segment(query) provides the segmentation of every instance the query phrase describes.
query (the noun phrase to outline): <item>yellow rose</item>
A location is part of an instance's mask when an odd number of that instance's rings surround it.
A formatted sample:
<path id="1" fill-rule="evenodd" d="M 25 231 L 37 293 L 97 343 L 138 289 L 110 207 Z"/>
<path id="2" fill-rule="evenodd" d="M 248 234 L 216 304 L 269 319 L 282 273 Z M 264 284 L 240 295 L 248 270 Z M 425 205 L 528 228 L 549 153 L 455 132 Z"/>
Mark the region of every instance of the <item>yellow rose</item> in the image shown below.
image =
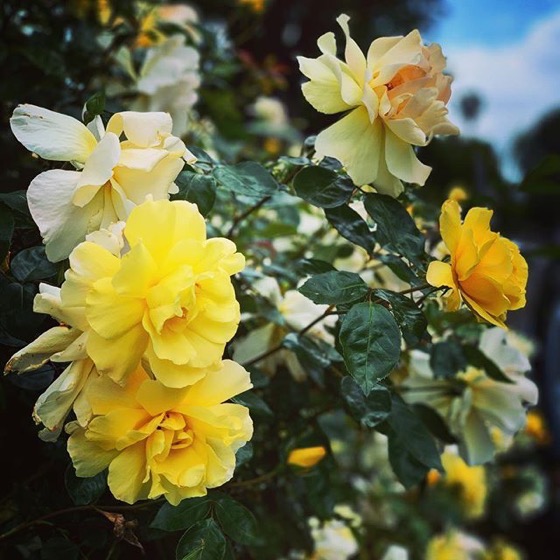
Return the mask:
<path id="1" fill-rule="evenodd" d="M 85 429 L 77 423 L 68 424 L 67 430 L 70 434 L 68 449 L 78 477 L 90 477 L 109 467 L 108 484 L 116 499 L 131 503 L 143 499 L 163 496 L 174 506 L 185 498 L 206 495 L 207 489 L 223 485 L 232 477 L 235 466 L 235 452 L 252 437 L 252 423 L 247 407 L 223 402 L 253 387 L 248 372 L 234 362 L 227 360 L 206 370 L 204 378 L 192 386 L 182 389 L 171 389 L 150 378 L 141 367 L 132 373 L 123 387 L 105 377 L 100 377 L 91 383 L 88 394 L 94 416 Z"/>
<path id="2" fill-rule="evenodd" d="M 355 185 L 373 184 L 379 192 L 397 197 L 403 189 L 402 181 L 423 185 L 432 169 L 417 160 L 413 146 L 425 146 L 435 134 L 457 134 L 458 130 L 447 118 L 451 78 L 443 74 L 446 62 L 439 45 L 424 46 L 419 32 L 415 29 L 405 37 L 385 37 L 374 40 L 365 56 L 350 35 L 348 25 L 349 17 L 343 14 L 337 20 L 346 35 L 345 63 L 336 58 L 337 46 L 333 32 L 319 37 L 318 46 L 323 54 L 316 59 L 298 57 L 301 72 L 311 80 L 301 87 L 306 100 L 318 111 L 328 114 L 348 112 L 342 119 L 319 134 L 315 145 L 318 157 L 331 156 L 342 162 Z"/>
<path id="3" fill-rule="evenodd" d="M 125 249 L 120 251 L 89 240 L 79 244 L 70 256 L 70 266 L 61 290 L 62 305 L 66 310 L 84 311 L 86 324 L 82 329 L 88 332 L 86 349 L 101 374 L 106 374 L 119 383 L 137 367 L 139 360 L 163 384 L 170 387 L 183 387 L 199 380 L 205 373 L 205 369 L 221 359 L 225 345 L 235 334 L 241 316 L 230 276 L 244 268 L 244 257 L 236 251 L 235 243 L 223 238 L 206 239 L 205 221 L 195 205 L 186 201 L 145 201 L 131 212 L 124 229 Z"/>
<path id="4" fill-rule="evenodd" d="M 305 468 L 311 468 L 320 462 L 326 456 L 326 449 L 322 446 L 315 446 L 317 447 L 297 448 L 292 450 L 289 454 L 287 460 L 287 464 Z"/>
<path id="5" fill-rule="evenodd" d="M 449 530 L 446 534 L 436 535 L 429 541 L 425 555 L 425 560 L 482 560 L 485 549 L 484 544 L 479 540 L 465 533 L 455 530 Z"/>
<path id="6" fill-rule="evenodd" d="M 440 229 L 442 238 L 451 256 L 450 264 L 437 261 L 430 263 L 427 273 L 427 281 L 433 286 L 451 288 L 447 301 L 449 310 L 458 310 L 462 298 L 476 315 L 492 324 L 505 328 L 506 311 L 525 307 L 525 291 L 528 275 L 528 267 L 517 246 L 511 241 L 490 230 L 490 222 L 493 212 L 489 209 L 477 207 L 470 209 L 462 223 L 460 205 L 455 200 L 448 200 L 443 204 L 440 219 Z"/>

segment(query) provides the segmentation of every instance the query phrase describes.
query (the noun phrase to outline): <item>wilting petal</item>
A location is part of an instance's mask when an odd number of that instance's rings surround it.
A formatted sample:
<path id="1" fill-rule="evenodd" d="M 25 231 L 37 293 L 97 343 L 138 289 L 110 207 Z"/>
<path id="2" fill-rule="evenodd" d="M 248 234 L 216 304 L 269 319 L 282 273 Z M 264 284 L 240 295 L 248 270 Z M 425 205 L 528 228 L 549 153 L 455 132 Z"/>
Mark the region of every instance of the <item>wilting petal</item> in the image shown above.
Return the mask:
<path id="1" fill-rule="evenodd" d="M 55 353 L 65 348 L 75 340 L 81 333 L 75 329 L 64 326 L 59 326 L 50 329 L 42 334 L 35 340 L 12 356 L 5 367 L 5 373 L 23 373 L 34 370 L 45 364 L 51 357 Z"/>
<path id="2" fill-rule="evenodd" d="M 25 104 L 17 106 L 10 120 L 10 124 L 12 131 L 18 140 L 29 150 L 48 160 L 85 162 L 97 144 L 96 138 L 82 123 L 72 117 L 54 112 L 34 105 Z"/>

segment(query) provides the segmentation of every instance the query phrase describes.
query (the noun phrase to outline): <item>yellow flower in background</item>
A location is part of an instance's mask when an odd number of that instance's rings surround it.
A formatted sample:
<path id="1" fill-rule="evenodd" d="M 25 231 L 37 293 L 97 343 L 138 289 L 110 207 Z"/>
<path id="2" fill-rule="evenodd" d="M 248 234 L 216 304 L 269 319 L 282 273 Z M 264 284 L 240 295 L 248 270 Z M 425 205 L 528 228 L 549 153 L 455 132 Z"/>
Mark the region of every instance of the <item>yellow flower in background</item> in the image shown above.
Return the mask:
<path id="1" fill-rule="evenodd" d="M 199 31 L 195 28 L 199 20 L 196 10 L 191 6 L 184 4 L 164 4 L 159 6 L 155 6 L 151 3 L 147 2 L 138 2 L 138 18 L 140 21 L 140 28 L 136 39 L 135 46 L 140 47 L 152 47 L 160 44 L 166 40 L 167 36 L 160 28 L 162 24 L 167 25 L 172 24 L 189 35 L 195 42 L 199 42 L 201 37 Z"/>
<path id="2" fill-rule="evenodd" d="M 182 389 L 171 389 L 152 379 L 140 367 L 132 373 L 123 387 L 102 376 L 92 383 L 88 395 L 94 416 L 85 429 L 74 422 L 66 426 L 69 433 L 68 448 L 78 477 L 92 477 L 108 467 L 108 485 L 115 497 L 127 503 L 164 496 L 173 506 L 186 498 L 206 495 L 208 488 L 220 487 L 232 477 L 235 466 L 235 452 L 252 437 L 252 423 L 247 407 L 223 402 L 253 387 L 248 372 L 234 362 L 227 360 L 206 370 L 203 378 L 192 386 Z"/>
<path id="3" fill-rule="evenodd" d="M 543 414 L 538 410 L 534 409 L 529 411 L 527 415 L 527 422 L 524 430 L 526 434 L 535 440 L 538 444 L 543 445 L 549 444 L 552 439 L 547 427 Z"/>
<path id="4" fill-rule="evenodd" d="M 493 212 L 485 208 L 477 207 L 470 209 L 462 223 L 461 218 L 461 208 L 455 200 L 448 200 L 443 204 L 440 219 L 440 229 L 443 240 L 451 255 L 450 263 L 435 261 L 430 263 L 427 273 L 427 280 L 432 286 L 439 287 L 445 286 L 451 289 L 446 298 L 448 308 L 453 311 L 458 310 L 462 299 L 476 315 L 492 324 L 505 328 L 506 311 L 519 309 L 525 306 L 525 295 L 528 272 L 527 264 L 515 243 L 490 230 L 490 222 Z"/>
<path id="5" fill-rule="evenodd" d="M 205 221 L 195 205 L 185 201 L 145 201 L 131 212 L 124 229 L 126 252 L 117 252 L 93 241 L 82 242 L 70 255 L 70 266 L 61 290 L 62 304 L 65 309 L 85 309 L 88 354 L 101 374 L 106 374 L 119 383 L 137 367 L 142 358 L 145 367 L 163 384 L 170 387 L 183 387 L 199 380 L 205 373 L 205 369 L 221 359 L 225 345 L 235 334 L 240 318 L 239 306 L 230 277 L 244 268 L 244 257 L 236 251 L 235 243 L 223 238 L 206 239 Z"/>
<path id="6" fill-rule="evenodd" d="M 454 453 L 446 450 L 441 456 L 445 474 L 441 479 L 440 483 L 445 486 L 456 492 L 462 508 L 466 516 L 472 518 L 476 518 L 484 515 L 487 492 L 486 472 L 484 466 L 470 466 L 465 463 L 461 457 Z"/>
<path id="7" fill-rule="evenodd" d="M 345 62 L 336 58 L 337 45 L 333 33 L 327 33 L 319 38 L 318 45 L 322 54 L 316 59 L 298 57 L 301 72 L 310 80 L 301 87 L 305 98 L 316 110 L 328 114 L 348 112 L 342 119 L 319 134 L 315 146 L 317 155 L 334 157 L 341 162 L 356 185 L 373 184 L 378 192 L 396 197 L 403 191 L 402 181 L 423 185 L 432 170 L 417 159 L 413 146 L 425 146 L 435 134 L 458 134 L 458 129 L 447 118 L 451 78 L 443 74 L 446 61 L 438 44 L 424 45 L 418 31 L 414 30 L 406 36 L 386 37 L 373 40 L 365 56 L 350 35 L 348 24 L 349 17 L 343 14 L 336 19 L 346 35 Z"/>
<path id="8" fill-rule="evenodd" d="M 465 533 L 455 530 L 451 530 L 444 534 L 435 536 L 429 541 L 424 558 L 427 560 L 482 560 L 485 549 L 484 544 L 479 540 Z"/>
<path id="9" fill-rule="evenodd" d="M 320 462 L 326 456 L 326 449 L 322 446 L 314 446 L 316 447 L 298 448 L 294 449 L 288 454 L 287 463 L 290 465 L 306 468 L 311 468 Z"/>
<path id="10" fill-rule="evenodd" d="M 249 8 L 256 13 L 261 13 L 264 11 L 266 4 L 266 0 L 238 0 L 239 5 L 248 7 Z"/>
<path id="11" fill-rule="evenodd" d="M 317 518 L 313 517 L 308 520 L 311 530 L 311 536 L 314 542 L 314 551 L 310 560 L 347 560 L 357 553 L 359 549 L 357 540 L 351 528 L 343 521 L 339 519 L 329 519 L 321 523 Z"/>
<path id="12" fill-rule="evenodd" d="M 468 200 L 469 196 L 468 192 L 464 188 L 460 186 L 454 186 L 450 191 L 447 198 L 451 200 L 455 200 L 456 202 L 460 203 L 466 200 Z"/>
<path id="13" fill-rule="evenodd" d="M 73 248 L 91 232 L 108 227 L 111 223 L 126 219 L 131 210 L 150 196 L 156 199 L 167 199 L 170 192 L 176 192 L 175 179 L 187 161 L 193 163 L 195 159 L 181 140 L 171 134 L 172 122 L 170 115 L 161 112 L 141 113 L 128 111 L 112 115 L 105 130 L 99 116 L 86 126 L 74 118 L 32 105 L 20 105 L 15 109 L 10 121 L 12 132 L 24 146 L 44 159 L 71 163 L 76 170 L 53 169 L 43 172 L 33 179 L 27 191 L 27 198 L 31 215 L 38 226 L 46 246 L 46 254 L 50 260 L 56 262 L 68 257 Z"/>

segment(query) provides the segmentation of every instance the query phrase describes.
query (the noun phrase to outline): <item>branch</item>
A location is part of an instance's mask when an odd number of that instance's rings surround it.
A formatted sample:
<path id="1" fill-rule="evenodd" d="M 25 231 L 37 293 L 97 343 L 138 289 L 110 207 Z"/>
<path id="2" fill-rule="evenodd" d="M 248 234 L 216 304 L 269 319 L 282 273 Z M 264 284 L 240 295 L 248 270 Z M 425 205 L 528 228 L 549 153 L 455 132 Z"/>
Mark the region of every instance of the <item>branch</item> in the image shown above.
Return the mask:
<path id="1" fill-rule="evenodd" d="M 235 218 L 234 218 L 231 226 L 226 235 L 227 238 L 231 238 L 235 230 L 241 221 L 242 221 L 252 213 L 260 208 L 267 202 L 271 199 L 271 196 L 269 195 L 260 200 L 260 201 Z"/>
<path id="2" fill-rule="evenodd" d="M 327 316 L 335 314 L 340 314 L 336 311 L 332 311 L 334 306 L 330 305 L 324 313 L 312 321 L 307 325 L 297 332 L 298 335 L 303 335 L 309 330 L 316 324 L 325 319 Z M 281 343 L 276 346 L 272 348 L 250 360 L 242 364 L 243 367 L 247 367 L 252 365 L 266 358 L 284 348 L 283 344 Z"/>

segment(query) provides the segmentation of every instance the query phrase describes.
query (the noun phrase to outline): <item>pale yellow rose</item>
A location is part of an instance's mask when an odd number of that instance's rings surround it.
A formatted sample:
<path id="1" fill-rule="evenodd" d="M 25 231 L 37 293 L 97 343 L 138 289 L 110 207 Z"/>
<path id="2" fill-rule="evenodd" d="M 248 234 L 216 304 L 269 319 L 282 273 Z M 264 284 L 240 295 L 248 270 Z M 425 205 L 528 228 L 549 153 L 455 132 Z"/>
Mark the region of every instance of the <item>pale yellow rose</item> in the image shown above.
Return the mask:
<path id="1" fill-rule="evenodd" d="M 84 428 L 73 422 L 66 428 L 70 435 L 68 449 L 78 477 L 92 477 L 108 467 L 108 485 L 114 496 L 127 503 L 164 496 L 173 506 L 186 498 L 206 495 L 208 488 L 215 488 L 230 480 L 234 472 L 236 451 L 252 437 L 253 428 L 248 409 L 244 406 L 223 402 L 253 387 L 248 372 L 234 362 L 227 360 L 206 370 L 203 378 L 192 386 L 182 389 L 171 389 L 150 378 L 140 367 L 129 376 L 124 386 L 117 385 L 107 377 L 101 377 L 92 382 L 88 395 L 94 417 Z"/>
<path id="2" fill-rule="evenodd" d="M 12 132 L 24 146 L 44 159 L 71 163 L 77 170 L 52 169 L 39 174 L 29 185 L 27 196 L 30 212 L 40 231 L 46 245 L 47 257 L 52 261 L 58 261 L 67 257 L 75 246 L 89 233 L 126 218 L 132 209 L 150 196 L 155 199 L 167 199 L 170 192 L 177 192 L 174 181 L 184 165 L 185 160 L 191 162 L 195 160 L 182 141 L 171 134 L 172 120 L 168 114 L 159 112 L 148 113 L 124 112 L 113 115 L 104 130 L 101 118 L 97 117 L 87 126 L 74 118 L 32 105 L 20 105 L 15 109 L 10 121 Z"/>
<path id="3" fill-rule="evenodd" d="M 314 551 L 311 560 L 347 560 L 358 552 L 359 549 L 357 541 L 352 530 L 344 521 L 337 519 L 328 519 L 322 523 L 316 518 L 310 518 L 309 523 L 311 530 L 311 535 L 314 542 Z"/>
<path id="4" fill-rule="evenodd" d="M 435 261 L 430 263 L 426 279 L 433 286 L 451 288 L 446 298 L 449 310 L 458 310 L 462 299 L 479 318 L 506 329 L 505 322 L 507 310 L 515 310 L 524 307 L 526 302 L 525 295 L 528 273 L 528 267 L 516 244 L 490 230 L 490 221 L 493 213 L 490 209 L 476 207 L 469 210 L 463 223 L 461 219 L 461 208 L 455 200 L 448 200 L 443 204 L 440 219 L 440 231 L 444 242 L 451 255 L 450 263 Z"/>
<path id="5" fill-rule="evenodd" d="M 459 450 L 461 455 L 470 465 L 484 463 L 493 457 L 496 445 L 491 436 L 492 429 L 497 426 L 506 436 L 512 436 L 525 426 L 526 419 L 525 404 L 534 405 L 539 397 L 536 385 L 524 376 L 522 372 L 509 370 L 505 367 L 501 368 L 512 383 L 498 382 L 487 376 L 483 370 L 471 367 L 458 374 L 456 378 L 436 379 L 429 365 L 429 354 L 415 350 L 411 351 L 410 376 L 403 385 L 408 389 L 403 392 L 403 397 L 410 403 L 421 403 L 434 408 L 446 422 L 451 432 L 459 441 Z M 489 356 L 500 366 L 500 355 Z"/>
<path id="6" fill-rule="evenodd" d="M 205 369 L 221 359 L 225 345 L 235 334 L 240 318 L 239 306 L 230 277 L 244 268 L 244 257 L 236 251 L 235 243 L 223 238 L 207 239 L 204 219 L 195 205 L 186 201 L 145 201 L 131 212 L 124 229 L 125 246 L 120 252 L 90 240 L 81 243 L 70 255 L 70 266 L 61 290 L 62 306 L 70 312 L 84 313 L 87 336 L 86 350 L 101 374 L 108 374 L 114 381 L 123 382 L 128 374 L 135 370 L 139 361 L 163 384 L 170 387 L 182 387 L 197 382 L 205 373 Z"/>
<path id="7" fill-rule="evenodd" d="M 311 468 L 320 462 L 326 456 L 326 449 L 322 446 L 316 446 L 314 447 L 298 448 L 291 450 L 286 461 L 290 465 L 306 468 Z"/>
<path id="8" fill-rule="evenodd" d="M 365 56 L 350 35 L 348 24 L 349 16 L 342 14 L 337 20 L 346 35 L 345 62 L 336 57 L 337 46 L 333 32 L 319 37 L 318 46 L 323 54 L 316 59 L 298 57 L 301 72 L 311 80 L 301 87 L 306 100 L 318 111 L 329 114 L 348 112 L 342 119 L 319 134 L 315 145 L 318 157 L 329 156 L 340 160 L 355 184 L 362 185 L 372 183 L 379 192 L 396 197 L 403 191 L 402 181 L 423 185 L 432 169 L 417 160 L 413 146 L 425 146 L 435 134 L 457 134 L 458 130 L 447 118 L 451 78 L 443 74 L 446 62 L 439 45 L 424 46 L 419 31 L 415 30 L 406 36 L 385 37 L 374 40 Z"/>

